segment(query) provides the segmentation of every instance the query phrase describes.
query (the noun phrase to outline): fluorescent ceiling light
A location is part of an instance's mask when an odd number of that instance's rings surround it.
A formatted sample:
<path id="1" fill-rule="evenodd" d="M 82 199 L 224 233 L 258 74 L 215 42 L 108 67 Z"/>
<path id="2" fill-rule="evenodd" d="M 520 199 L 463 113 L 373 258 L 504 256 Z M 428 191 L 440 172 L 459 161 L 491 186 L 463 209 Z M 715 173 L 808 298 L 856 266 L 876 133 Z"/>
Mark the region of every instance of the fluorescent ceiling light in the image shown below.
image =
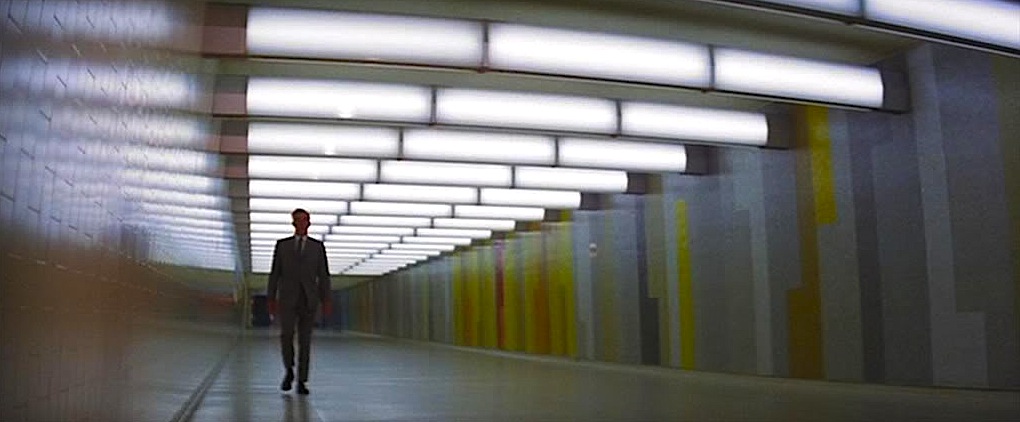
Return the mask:
<path id="1" fill-rule="evenodd" d="M 255 223 L 250 223 L 249 226 L 251 232 L 283 232 L 289 229 L 292 233 L 294 231 L 294 227 L 290 224 Z M 329 232 L 329 226 L 325 225 L 311 225 L 308 229 L 308 233 L 313 234 L 324 234 Z"/>
<path id="2" fill-rule="evenodd" d="M 267 240 L 255 239 L 249 241 L 249 245 L 254 248 L 255 247 L 263 246 L 271 248 L 275 246 L 276 242 L 275 240 Z"/>
<path id="3" fill-rule="evenodd" d="M 802 7 L 810 9 L 820 10 L 839 13 L 856 16 L 860 14 L 860 0 L 765 0 L 771 3 L 775 3 L 784 4 Z"/>
<path id="4" fill-rule="evenodd" d="M 487 91 L 463 89 L 439 89 L 437 92 L 436 113 L 438 123 L 477 126 L 525 128 L 578 132 L 613 133 L 616 129 L 616 107 L 613 101 L 605 99 L 543 94 L 497 91 Z"/>
<path id="5" fill-rule="evenodd" d="M 390 183 L 424 183 L 442 185 L 484 186 L 505 187 L 511 186 L 511 167 L 502 165 L 449 163 L 417 161 L 395 161 L 387 160 L 381 162 L 379 178 L 381 182 Z"/>
<path id="6" fill-rule="evenodd" d="M 870 0 L 866 4 L 867 18 L 894 24 L 1007 47 L 1020 50 L 1020 4 L 1010 1 L 982 0 Z"/>
<path id="7" fill-rule="evenodd" d="M 388 257 L 378 255 L 363 261 L 362 264 L 365 265 L 379 264 L 383 265 L 404 264 L 412 264 L 420 261 L 412 258 L 404 257 L 398 257 L 392 256 Z"/>
<path id="8" fill-rule="evenodd" d="M 343 200 L 358 199 L 360 192 L 360 185 L 353 183 L 296 181 L 260 180 L 249 180 L 249 195 L 265 197 L 283 197 L 290 198 L 297 197 L 311 199 L 324 199 Z"/>
<path id="9" fill-rule="evenodd" d="M 330 258 L 346 259 L 351 258 L 364 258 L 372 256 L 372 254 L 366 253 L 357 253 L 343 252 L 327 251 L 327 257 Z"/>
<path id="10" fill-rule="evenodd" d="M 326 240 L 332 242 L 382 242 L 393 243 L 402 241 L 400 236 L 370 235 L 359 235 L 337 234 L 326 234 Z"/>
<path id="11" fill-rule="evenodd" d="M 419 255 L 407 254 L 400 255 L 390 254 L 383 254 L 381 253 L 372 255 L 373 259 L 381 260 L 390 259 L 404 259 L 422 261 L 429 259 L 429 256 L 424 254 Z M 436 254 L 439 255 L 438 251 Z"/>
<path id="12" fill-rule="evenodd" d="M 555 165 L 555 144 L 553 138 L 546 136 L 442 130 L 421 129 L 405 131 L 403 141 L 403 158 L 414 159 L 462 161 L 467 162 L 486 162 L 516 164 Z"/>
<path id="13" fill-rule="evenodd" d="M 325 156 L 382 157 L 399 157 L 399 130 L 392 128 L 363 127 L 310 124 L 260 122 L 250 122 L 248 129 L 248 152 L 256 154 L 295 154 Z"/>
<path id="14" fill-rule="evenodd" d="M 343 271 L 342 275 L 350 276 L 369 277 L 376 277 L 384 275 L 389 272 L 383 271 L 364 271 L 351 270 L 347 271 Z"/>
<path id="15" fill-rule="evenodd" d="M 622 131 L 624 135 L 654 137 L 684 140 L 692 140 L 751 145 L 765 145 L 768 139 L 768 125 L 764 114 L 747 112 L 708 109 L 673 105 L 635 102 L 624 102 L 622 106 Z"/>
<path id="16" fill-rule="evenodd" d="M 355 250 L 380 250 L 389 247 L 389 244 L 385 243 L 351 242 L 342 242 L 326 241 L 324 244 L 328 252 L 331 249 L 339 249 L 352 251 Z"/>
<path id="17" fill-rule="evenodd" d="M 405 256 L 407 255 L 418 256 L 422 255 L 427 256 L 436 256 L 441 255 L 442 251 L 424 250 L 403 250 L 385 249 L 381 251 L 380 250 L 380 254 L 387 255 L 392 255 Z"/>
<path id="18" fill-rule="evenodd" d="M 327 249 L 327 256 L 342 255 L 364 255 L 366 254 L 377 253 L 368 251 L 364 248 L 346 248 L 332 247 Z M 375 248 L 371 250 L 377 251 Z"/>
<path id="19" fill-rule="evenodd" d="M 430 218 L 418 217 L 401 217 L 379 216 L 361 216 L 349 215 L 340 217 L 340 225 L 363 226 L 400 227 L 428 227 L 431 222 Z"/>
<path id="20" fill-rule="evenodd" d="M 716 49 L 715 54 L 716 88 L 722 90 L 744 92 L 841 104 L 877 108 L 882 106 L 884 89 L 881 74 L 877 68 L 840 64 L 729 49 Z M 719 119 L 722 124 L 729 120 L 743 131 L 746 124 L 735 119 Z"/>
<path id="21" fill-rule="evenodd" d="M 488 205 L 527 206 L 560 209 L 575 209 L 580 207 L 581 197 L 580 192 L 566 191 L 484 188 L 481 191 L 481 202 Z"/>
<path id="22" fill-rule="evenodd" d="M 492 231 L 483 229 L 447 229 L 425 228 L 416 229 L 417 236 L 422 236 L 429 237 L 433 236 L 440 237 L 459 237 L 475 239 L 489 239 L 492 235 Z"/>
<path id="23" fill-rule="evenodd" d="M 331 233 L 336 234 L 355 234 L 378 235 L 393 235 L 397 236 L 412 235 L 415 229 L 406 227 L 389 227 L 367 226 L 351 226 L 341 225 L 331 227 Z"/>
<path id="24" fill-rule="evenodd" d="M 251 77 L 248 82 L 247 110 L 250 115 L 307 117 L 428 123 L 431 112 L 431 90 L 427 87 L 363 82 Z"/>
<path id="25" fill-rule="evenodd" d="M 562 138 L 560 142 L 559 159 L 561 165 L 585 167 L 606 168 L 650 172 L 683 172 L 686 168 L 686 154 L 684 145 L 633 142 L 627 141 L 609 141 L 578 138 Z"/>
<path id="26" fill-rule="evenodd" d="M 347 12 L 253 7 L 249 10 L 246 34 L 247 52 L 256 55 L 340 59 L 363 61 L 424 64 L 477 67 L 481 62 L 483 30 L 480 22 L 443 19 L 380 15 Z"/>
<path id="27" fill-rule="evenodd" d="M 488 206 L 460 205 L 454 206 L 454 216 L 458 218 L 508 219 L 523 221 L 540 221 L 544 219 L 545 215 L 545 209 L 534 207 L 510 207 Z"/>
<path id="28" fill-rule="evenodd" d="M 348 203 L 343 201 L 301 199 L 275 198 L 257 198 L 253 197 L 249 199 L 249 211 L 271 212 L 275 211 L 289 213 L 298 208 L 307 210 L 314 215 L 321 213 L 326 214 L 343 214 L 348 212 Z"/>
<path id="29" fill-rule="evenodd" d="M 403 243 L 414 244 L 447 244 L 461 246 L 466 246 L 472 243 L 472 238 L 446 237 L 425 237 L 405 236 L 401 238 Z"/>
<path id="30" fill-rule="evenodd" d="M 456 248 L 454 245 L 444 244 L 412 244 L 396 243 L 389 246 L 395 250 L 416 250 L 414 251 L 423 250 L 446 251 L 452 251 Z"/>
<path id="31" fill-rule="evenodd" d="M 707 86 L 709 81 L 709 50 L 704 46 L 646 38 L 507 24 L 492 23 L 489 28 L 489 64 L 495 69 L 640 82 L 670 85 Z"/>
<path id="32" fill-rule="evenodd" d="M 517 223 L 513 220 L 491 219 L 445 218 L 437 218 L 433 220 L 433 226 L 437 228 L 454 228 L 477 229 L 486 229 L 496 231 L 513 231 Z"/>
<path id="33" fill-rule="evenodd" d="M 286 238 L 293 235 L 293 228 L 287 232 L 283 232 L 279 231 L 275 232 L 251 232 L 248 237 L 252 240 L 270 240 L 274 241 Z"/>
<path id="34" fill-rule="evenodd" d="M 375 182 L 378 176 L 376 161 L 367 159 L 353 159 L 318 157 L 254 156 L 249 156 L 248 167 L 248 176 L 252 178 L 267 178 L 294 179 L 338 181 Z"/>
<path id="35" fill-rule="evenodd" d="M 464 204 L 476 203 L 478 198 L 478 192 L 476 188 L 458 187 L 413 185 L 379 184 L 366 184 L 363 188 L 363 199 L 370 201 L 422 202 Z"/>
<path id="36" fill-rule="evenodd" d="M 452 215 L 452 206 L 444 204 L 399 203 L 395 202 L 351 202 L 351 214 L 360 215 L 403 216 L 442 217 L 448 217 Z"/>
<path id="37" fill-rule="evenodd" d="M 264 223 L 291 224 L 293 220 L 291 213 L 250 212 L 249 214 L 249 221 L 252 223 Z M 327 214 L 311 213 L 310 218 L 312 225 L 333 225 L 337 224 L 338 216 L 331 214 Z"/>
<path id="38" fill-rule="evenodd" d="M 548 167 L 516 167 L 515 172 L 515 187 L 522 188 L 553 189 L 559 189 L 576 190 L 590 192 L 626 192 L 628 185 L 628 176 L 625 171 L 564 168 L 558 167 L 554 168 Z"/>

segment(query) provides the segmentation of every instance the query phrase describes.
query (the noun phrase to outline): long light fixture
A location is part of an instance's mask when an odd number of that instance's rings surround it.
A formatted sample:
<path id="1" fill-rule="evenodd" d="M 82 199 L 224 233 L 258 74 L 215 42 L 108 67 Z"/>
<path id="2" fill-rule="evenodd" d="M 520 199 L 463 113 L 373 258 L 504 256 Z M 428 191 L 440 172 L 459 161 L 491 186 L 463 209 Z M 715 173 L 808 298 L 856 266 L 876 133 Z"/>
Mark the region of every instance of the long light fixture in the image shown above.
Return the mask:
<path id="1" fill-rule="evenodd" d="M 1002 46 L 1014 49 L 1020 49 L 1020 4 L 1010 1 L 994 0 L 870 0 L 865 3 L 867 18 L 894 24 Z"/>
<path id="2" fill-rule="evenodd" d="M 407 250 L 416 250 L 414 251 L 423 250 L 446 251 L 452 251 L 456 248 L 455 245 L 445 244 L 412 244 L 396 243 L 389 246 L 396 251 L 400 249 Z"/>
<path id="3" fill-rule="evenodd" d="M 340 217 L 340 225 L 363 226 L 402 227 L 416 228 L 419 227 L 429 227 L 432 219 L 423 217 L 403 217 L 381 216 L 365 216 L 348 215 Z"/>
<path id="4" fill-rule="evenodd" d="M 383 255 L 408 256 L 437 256 L 442 254 L 442 251 L 428 250 L 419 250 L 407 249 L 401 250 L 389 249 L 385 249 L 379 252 L 379 253 Z"/>
<path id="5" fill-rule="evenodd" d="M 435 218 L 433 221 L 433 227 L 438 228 L 452 228 L 475 229 L 484 229 L 496 231 L 513 231 L 517 223 L 513 220 L 493 219 L 459 218 Z"/>
<path id="6" fill-rule="evenodd" d="M 249 153 L 260 154 L 292 154 L 359 157 L 399 157 L 399 131 L 394 128 L 326 125 L 322 124 L 263 122 L 250 122 L 248 126 L 247 149 Z"/>
<path id="7" fill-rule="evenodd" d="M 249 195 L 256 197 L 268 197 L 320 199 L 348 200 L 357 199 L 360 194 L 360 184 L 352 183 L 328 182 L 296 181 L 264 180 L 249 180 Z"/>
<path id="8" fill-rule="evenodd" d="M 378 168 L 376 160 L 323 157 L 302 157 L 268 156 L 251 155 L 248 159 L 248 176 L 252 178 L 275 179 L 293 179 L 338 181 L 375 182 L 378 178 Z"/>
<path id="9" fill-rule="evenodd" d="M 388 121 L 428 123 L 431 112 L 431 91 L 428 87 L 348 81 L 253 77 L 248 80 L 247 96 L 247 112 L 252 115 L 311 117 L 376 121 Z"/>
<path id="10" fill-rule="evenodd" d="M 613 101 L 605 99 L 559 95 L 498 91 L 488 91 L 465 89 L 444 88 L 436 91 L 436 118 L 439 123 L 473 126 L 504 127 L 575 132 L 612 133 L 616 128 L 616 107 Z"/>
<path id="11" fill-rule="evenodd" d="M 730 49 L 717 49 L 715 55 L 715 73 L 716 87 L 721 90 L 756 93 L 766 95 L 878 108 L 883 105 L 884 87 L 881 75 L 877 68 L 839 64 Z M 718 123 L 734 121 L 731 119 L 718 119 Z"/>
<path id="12" fill-rule="evenodd" d="M 538 207 L 511 207 L 489 206 L 461 205 L 456 205 L 454 208 L 454 216 L 458 218 L 504 219 L 523 221 L 539 221 L 544 219 L 545 215 L 545 209 Z"/>
<path id="13" fill-rule="evenodd" d="M 559 161 L 561 165 L 580 167 L 603 168 L 651 172 L 681 172 L 686 170 L 687 161 L 686 148 L 682 145 L 637 142 L 623 141 L 611 141 L 580 138 L 562 138 L 559 142 Z"/>
<path id="14" fill-rule="evenodd" d="M 250 223 L 249 226 L 251 232 L 284 232 L 288 231 L 293 232 L 294 228 L 291 224 L 258 223 Z M 308 233 L 315 234 L 324 234 L 329 232 L 329 226 L 325 225 L 310 225 L 308 228 Z"/>
<path id="15" fill-rule="evenodd" d="M 356 226 L 341 225 L 331 227 L 330 233 L 337 234 L 355 234 L 378 235 L 393 235 L 397 236 L 410 235 L 414 234 L 415 229 L 408 227 L 391 227 L 369 226 Z"/>
<path id="16" fill-rule="evenodd" d="M 389 244 L 385 243 L 357 242 L 336 242 L 328 240 L 324 242 L 324 246 L 327 250 L 332 249 L 355 250 L 380 250 L 389 247 Z"/>
<path id="17" fill-rule="evenodd" d="M 488 205 L 515 206 L 527 206 L 560 209 L 575 209 L 580 207 L 581 199 L 581 192 L 569 191 L 543 190 L 515 189 L 481 188 L 480 193 L 482 203 Z"/>
<path id="18" fill-rule="evenodd" d="M 472 239 L 465 237 L 433 237 L 429 236 L 425 237 L 409 236 L 405 236 L 401 238 L 402 243 L 415 244 L 448 244 L 460 246 L 466 246 L 472 244 Z"/>
<path id="19" fill-rule="evenodd" d="M 764 114 L 758 113 L 708 109 L 674 105 L 634 102 L 624 102 L 621 106 L 621 127 L 624 135 L 705 141 L 723 142 L 753 145 L 765 145 L 768 140 L 768 124 Z"/>
<path id="20" fill-rule="evenodd" d="M 300 208 L 305 209 L 314 215 L 319 213 L 336 214 L 343 214 L 348 212 L 348 203 L 344 201 L 304 199 L 280 198 L 266 198 L 252 197 L 248 199 L 250 211 L 267 212 L 284 212 L 289 213 L 296 209 Z"/>
<path id="21" fill-rule="evenodd" d="M 370 235 L 360 235 L 338 234 L 327 234 L 325 237 L 327 242 L 381 242 L 392 243 L 401 241 L 401 236 Z"/>
<path id="22" fill-rule="evenodd" d="M 515 187 L 522 188 L 579 190 L 589 192 L 600 192 L 612 193 L 626 192 L 628 185 L 628 176 L 626 172 L 614 170 L 605 170 L 541 167 L 522 167 L 515 168 Z"/>
<path id="23" fill-rule="evenodd" d="M 443 204 L 411 203 L 388 202 L 352 202 L 350 205 L 352 215 L 402 216 L 441 217 L 448 217 L 452 216 L 452 205 Z"/>
<path id="24" fill-rule="evenodd" d="M 421 254 L 422 255 L 404 254 L 399 255 L 389 254 L 384 254 L 380 253 L 378 254 L 374 254 L 370 257 L 373 259 L 380 259 L 384 260 L 389 259 L 402 259 L 419 261 L 423 261 L 429 259 L 430 257 L 429 255 Z"/>
<path id="25" fill-rule="evenodd" d="M 290 224 L 293 220 L 292 214 L 288 213 L 256 212 L 249 212 L 249 221 L 252 223 L 265 223 Z M 333 214 L 321 213 L 310 213 L 310 222 L 314 225 L 335 225 L 338 221 L 338 216 Z"/>
<path id="26" fill-rule="evenodd" d="M 404 131 L 403 151 L 404 158 L 413 159 L 516 164 L 549 165 L 555 164 L 555 145 L 553 137 L 534 135 L 425 129 L 413 129 Z"/>
<path id="27" fill-rule="evenodd" d="M 448 229 L 426 228 L 416 229 L 416 235 L 420 237 L 456 237 L 476 239 L 487 239 L 492 237 L 492 231 L 483 229 Z"/>
<path id="28" fill-rule="evenodd" d="M 510 187 L 512 180 L 511 167 L 503 165 L 450 163 L 418 161 L 393 161 L 387 160 L 380 163 L 380 182 L 389 183 L 424 183 L 444 185 L 481 186 Z"/>
<path id="29" fill-rule="evenodd" d="M 447 67 L 489 68 L 503 71 L 707 89 L 731 89 L 713 84 L 712 69 L 719 64 L 719 57 L 706 45 L 622 35 L 489 22 L 486 30 L 483 22 L 336 12 L 254 8 L 251 13 L 259 19 L 248 24 L 249 50 L 253 54 L 317 58 Z M 868 0 L 865 18 L 1017 48 L 1016 6 L 1004 1 L 941 0 L 929 8 L 924 0 Z M 511 99 L 497 113 L 471 108 L 483 103 L 475 94 L 465 101 L 449 99 L 440 89 L 440 107 L 436 114 L 441 122 L 472 125 L 492 125 L 494 120 L 514 127 L 547 128 L 551 120 L 563 127 L 558 117 L 575 116 L 565 120 L 577 124 L 576 115 L 569 106 L 546 113 L 548 107 L 568 105 L 562 99 L 548 104 L 533 102 L 535 114 L 528 113 Z M 778 3 L 860 17 L 858 0 L 777 0 Z M 833 102 L 833 98 L 818 98 L 808 89 L 791 96 L 778 96 L 798 100 Z M 818 81 L 844 87 L 843 74 L 837 72 Z M 750 89 L 738 93 L 773 95 L 762 87 L 750 85 Z M 298 103 L 303 97 L 303 92 L 296 92 L 290 103 Z M 858 101 L 842 104 L 873 107 Z M 348 21 L 358 22 L 358 26 L 344 25 Z M 337 24 L 318 24 L 334 19 Z M 573 131 L 584 131 L 584 127 L 574 126 Z M 754 72 L 757 67 L 751 66 L 744 71 Z M 452 107 L 450 102 L 459 102 L 460 106 Z M 538 118 L 543 112 L 551 117 Z M 847 97 L 836 93 L 835 98 Z"/>
<path id="30" fill-rule="evenodd" d="M 431 186 L 421 185 L 379 184 L 365 184 L 363 190 L 363 198 L 368 201 L 422 202 L 435 203 L 466 204 L 476 203 L 478 199 L 477 189 L 464 187 Z"/>
<path id="31" fill-rule="evenodd" d="M 325 58 L 404 63 L 421 63 L 456 66 L 472 66 L 481 61 L 483 35 L 481 23 L 469 21 L 353 13 L 349 12 L 267 8 L 258 7 L 249 10 L 246 35 L 246 44 L 249 54 L 315 58 Z"/>
<path id="32" fill-rule="evenodd" d="M 646 38 L 507 24 L 490 24 L 489 29 L 489 64 L 491 68 L 516 71 L 671 85 L 709 86 L 709 50 L 705 46 Z"/>
<path id="33" fill-rule="evenodd" d="M 383 215 L 417 217 L 450 217 L 453 213 L 453 206 L 442 204 L 422 204 L 395 202 L 351 202 L 351 214 L 358 215 Z"/>

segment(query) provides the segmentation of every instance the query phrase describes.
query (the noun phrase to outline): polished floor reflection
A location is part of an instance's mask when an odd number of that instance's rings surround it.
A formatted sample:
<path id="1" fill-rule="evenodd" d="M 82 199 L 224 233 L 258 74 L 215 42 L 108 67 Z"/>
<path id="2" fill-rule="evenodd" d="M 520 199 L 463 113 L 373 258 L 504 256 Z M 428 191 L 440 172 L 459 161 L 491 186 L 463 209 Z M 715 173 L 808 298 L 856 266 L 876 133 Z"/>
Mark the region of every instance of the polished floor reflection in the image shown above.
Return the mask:
<path id="1" fill-rule="evenodd" d="M 643 368 L 464 350 L 451 347 L 380 338 L 317 332 L 313 341 L 311 395 L 306 397 L 278 390 L 282 374 L 275 332 L 258 330 L 247 339 L 220 374 L 192 417 L 196 421 L 849 421 L 1008 421 L 1020 414 L 1020 392 L 994 392 L 942 389 L 902 388 L 762 378 Z"/>

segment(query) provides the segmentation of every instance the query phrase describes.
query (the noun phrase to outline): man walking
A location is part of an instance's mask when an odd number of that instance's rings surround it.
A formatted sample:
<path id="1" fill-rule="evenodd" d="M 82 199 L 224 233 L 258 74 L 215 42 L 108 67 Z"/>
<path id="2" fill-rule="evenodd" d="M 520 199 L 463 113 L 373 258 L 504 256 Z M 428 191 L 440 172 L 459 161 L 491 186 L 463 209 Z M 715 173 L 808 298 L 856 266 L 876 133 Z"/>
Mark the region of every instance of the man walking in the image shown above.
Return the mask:
<path id="1" fill-rule="evenodd" d="M 299 345 L 298 378 L 297 394 L 306 395 L 310 393 L 307 387 L 310 359 L 311 333 L 318 304 L 322 301 L 324 314 L 329 315 L 331 311 L 330 294 L 330 275 L 324 246 L 322 242 L 307 236 L 307 231 L 310 225 L 310 215 L 306 210 L 298 208 L 291 213 L 295 232 L 294 236 L 278 240 L 274 250 L 272 266 L 268 281 L 267 298 L 269 310 L 280 322 L 282 356 L 286 374 L 281 386 L 282 391 L 290 391 L 294 380 L 294 346 L 293 342 L 296 323 Z"/>

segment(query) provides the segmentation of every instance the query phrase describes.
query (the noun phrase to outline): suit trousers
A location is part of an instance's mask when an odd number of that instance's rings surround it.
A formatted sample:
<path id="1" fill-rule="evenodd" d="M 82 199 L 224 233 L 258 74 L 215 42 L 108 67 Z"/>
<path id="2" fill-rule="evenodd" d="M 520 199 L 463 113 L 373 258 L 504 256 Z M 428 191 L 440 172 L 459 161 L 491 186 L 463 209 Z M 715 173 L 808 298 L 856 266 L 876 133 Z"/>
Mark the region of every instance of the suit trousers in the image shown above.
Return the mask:
<path id="1" fill-rule="evenodd" d="M 294 342 L 295 326 L 297 327 L 298 345 L 298 380 L 305 383 L 308 379 L 310 360 L 311 335 L 314 322 L 314 309 L 308 309 L 306 297 L 303 290 L 294 309 L 280 309 L 281 339 L 282 356 L 285 368 L 289 371 L 293 370 L 294 364 Z"/>

